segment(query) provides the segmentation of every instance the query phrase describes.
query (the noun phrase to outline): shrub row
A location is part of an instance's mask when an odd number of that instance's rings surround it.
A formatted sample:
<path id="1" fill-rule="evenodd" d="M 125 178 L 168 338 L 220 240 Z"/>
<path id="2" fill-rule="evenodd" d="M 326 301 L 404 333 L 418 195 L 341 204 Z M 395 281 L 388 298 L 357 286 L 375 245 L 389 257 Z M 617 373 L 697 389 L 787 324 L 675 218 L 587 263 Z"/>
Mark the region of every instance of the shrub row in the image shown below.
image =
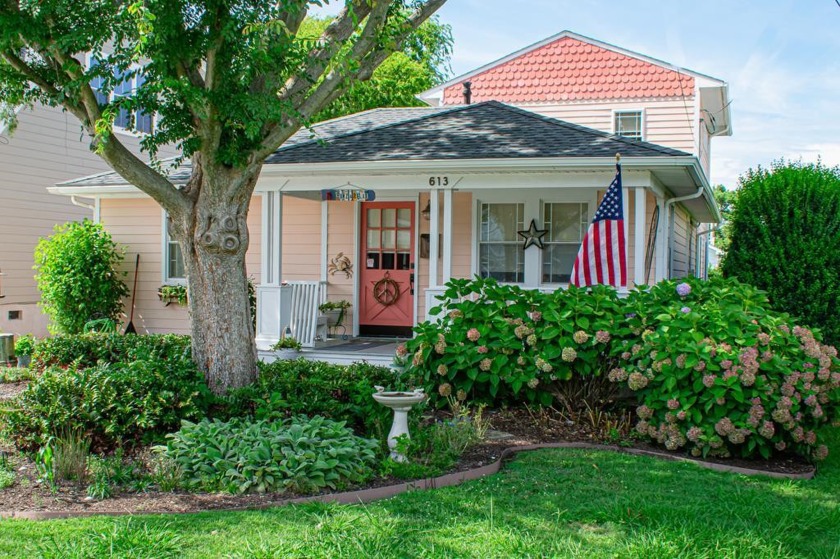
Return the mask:
<path id="1" fill-rule="evenodd" d="M 226 408 L 222 414 L 228 417 L 251 417 L 268 420 L 283 419 L 299 415 L 313 416 L 318 415 L 337 421 L 344 421 L 357 432 L 379 437 L 390 424 L 390 411 L 371 399 L 377 385 L 396 387 L 400 381 L 393 369 L 362 363 L 357 363 L 347 366 L 300 359 L 295 361 L 281 360 L 268 364 L 260 362 L 258 380 L 254 385 L 233 391 L 227 398 Z"/>
<path id="2" fill-rule="evenodd" d="M 120 446 L 131 446 L 141 441 L 160 436 L 177 427 L 182 419 L 199 419 L 205 415 L 212 398 L 201 373 L 190 359 L 164 361 L 144 359 L 130 362 L 103 363 L 85 369 L 77 366 L 47 368 L 14 400 L 9 403 L 3 421 L 3 431 L 20 449 L 34 450 L 62 430 L 82 433 L 92 442 L 93 449 L 105 451 Z"/>
<path id="3" fill-rule="evenodd" d="M 737 281 L 718 279 L 707 282 L 691 279 L 681 283 L 669 280 L 646 290 L 635 290 L 623 300 L 611 288 L 599 287 L 586 291 L 574 288 L 547 293 L 500 285 L 491 280 L 457 280 L 450 283 L 444 297 L 450 302 L 436 310 L 443 314 L 440 322 L 420 325 L 417 336 L 404 346 L 410 373 L 423 379 L 430 393 L 445 397 L 502 403 L 523 401 L 549 404 L 559 398 L 567 407 L 600 406 L 618 387 L 628 387 L 639 399 L 637 431 L 671 448 L 684 448 L 694 453 L 767 457 L 775 452 L 786 451 L 821 459 L 827 451 L 820 443 L 819 429 L 840 416 L 840 361 L 835 348 L 820 343 L 820 334 L 792 324 L 788 315 L 771 311 L 765 293 Z"/>
<path id="4" fill-rule="evenodd" d="M 108 363 L 128 362 L 137 360 L 170 361 L 189 361 L 191 357 L 191 341 L 189 336 L 169 334 L 163 335 L 154 335 L 86 333 L 77 335 L 62 335 L 41 339 L 36 342 L 32 357 L 32 367 L 39 370 L 55 365 L 65 367 L 75 364 L 82 368 L 94 366 L 101 362 Z"/>
<path id="5" fill-rule="evenodd" d="M 160 450 L 176 463 L 182 474 L 181 482 L 187 489 L 212 490 L 225 490 L 233 493 L 287 491 L 298 493 L 316 492 L 325 488 L 338 489 L 353 483 L 363 482 L 370 477 L 378 443 L 373 440 L 358 437 L 341 422 L 335 422 L 319 417 L 310 418 L 298 417 L 280 421 L 256 421 L 236 419 L 226 422 L 205 420 L 198 423 L 184 422 L 180 430 L 168 436 L 169 442 Z"/>

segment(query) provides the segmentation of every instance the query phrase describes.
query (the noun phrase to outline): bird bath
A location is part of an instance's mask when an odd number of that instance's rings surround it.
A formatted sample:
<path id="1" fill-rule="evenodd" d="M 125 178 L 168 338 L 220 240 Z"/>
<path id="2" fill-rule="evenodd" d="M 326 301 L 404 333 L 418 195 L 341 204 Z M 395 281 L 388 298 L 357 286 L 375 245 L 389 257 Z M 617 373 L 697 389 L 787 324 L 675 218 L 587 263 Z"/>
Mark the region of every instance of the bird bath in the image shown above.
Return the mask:
<path id="1" fill-rule="evenodd" d="M 386 392 L 382 386 L 375 386 L 377 392 L 373 394 L 373 398 L 380 404 L 394 410 L 394 420 L 388 436 L 388 446 L 391 451 L 390 456 L 394 461 L 401 462 L 407 461 L 407 457 L 396 450 L 398 437 L 404 436 L 409 439 L 407 415 L 413 406 L 424 401 L 427 397 L 422 388 L 410 392 L 392 391 Z"/>

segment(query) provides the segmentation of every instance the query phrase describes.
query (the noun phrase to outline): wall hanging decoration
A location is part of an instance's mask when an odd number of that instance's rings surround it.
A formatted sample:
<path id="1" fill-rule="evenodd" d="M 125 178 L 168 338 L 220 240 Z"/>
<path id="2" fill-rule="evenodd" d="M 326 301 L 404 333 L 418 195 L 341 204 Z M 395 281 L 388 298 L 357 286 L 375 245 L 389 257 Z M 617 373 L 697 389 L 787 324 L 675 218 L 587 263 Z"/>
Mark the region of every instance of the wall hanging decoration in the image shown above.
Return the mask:
<path id="1" fill-rule="evenodd" d="M 523 249 L 527 249 L 531 246 L 535 246 L 540 249 L 544 249 L 543 237 L 547 234 L 548 230 L 546 229 L 538 229 L 534 219 L 532 219 L 529 227 L 527 230 L 517 231 L 518 235 L 524 238 Z"/>
<path id="2" fill-rule="evenodd" d="M 339 252 L 335 257 L 331 259 L 328 268 L 330 275 L 335 275 L 338 273 L 344 273 L 347 279 L 351 278 L 353 274 L 353 266 L 349 257 L 343 254 L 343 252 Z"/>
<path id="3" fill-rule="evenodd" d="M 321 197 L 322 201 L 349 201 L 353 202 L 360 201 L 371 201 L 375 200 L 375 192 L 372 190 L 368 190 L 348 182 L 344 185 L 336 188 L 321 190 Z"/>
<path id="4" fill-rule="evenodd" d="M 390 306 L 395 304 L 400 299 L 401 291 L 398 282 L 391 278 L 389 272 L 386 271 L 384 277 L 373 283 L 373 296 L 375 300 L 384 306 Z"/>

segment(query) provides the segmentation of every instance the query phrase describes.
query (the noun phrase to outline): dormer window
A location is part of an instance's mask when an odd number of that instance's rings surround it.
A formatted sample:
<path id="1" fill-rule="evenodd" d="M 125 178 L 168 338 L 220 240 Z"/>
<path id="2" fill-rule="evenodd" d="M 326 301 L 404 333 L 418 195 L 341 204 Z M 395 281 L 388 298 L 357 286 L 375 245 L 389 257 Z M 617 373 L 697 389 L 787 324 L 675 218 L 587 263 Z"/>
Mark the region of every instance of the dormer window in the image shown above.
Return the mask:
<path id="1" fill-rule="evenodd" d="M 635 140 L 644 140 L 643 125 L 643 110 L 634 110 L 630 111 L 614 111 L 614 134 Z"/>

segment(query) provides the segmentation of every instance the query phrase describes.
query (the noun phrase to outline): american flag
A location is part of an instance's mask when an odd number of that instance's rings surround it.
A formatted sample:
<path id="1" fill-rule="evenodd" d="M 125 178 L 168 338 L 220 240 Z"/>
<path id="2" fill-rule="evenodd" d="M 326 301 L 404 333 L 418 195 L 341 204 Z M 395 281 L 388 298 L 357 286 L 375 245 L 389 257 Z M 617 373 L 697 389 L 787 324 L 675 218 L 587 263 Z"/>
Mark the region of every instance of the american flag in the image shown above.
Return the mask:
<path id="1" fill-rule="evenodd" d="M 571 283 L 579 287 L 600 284 L 611 285 L 615 287 L 627 287 L 627 276 L 621 171 L 620 165 L 616 163 L 616 174 L 597 210 L 593 220 L 582 242 L 571 273 Z"/>

